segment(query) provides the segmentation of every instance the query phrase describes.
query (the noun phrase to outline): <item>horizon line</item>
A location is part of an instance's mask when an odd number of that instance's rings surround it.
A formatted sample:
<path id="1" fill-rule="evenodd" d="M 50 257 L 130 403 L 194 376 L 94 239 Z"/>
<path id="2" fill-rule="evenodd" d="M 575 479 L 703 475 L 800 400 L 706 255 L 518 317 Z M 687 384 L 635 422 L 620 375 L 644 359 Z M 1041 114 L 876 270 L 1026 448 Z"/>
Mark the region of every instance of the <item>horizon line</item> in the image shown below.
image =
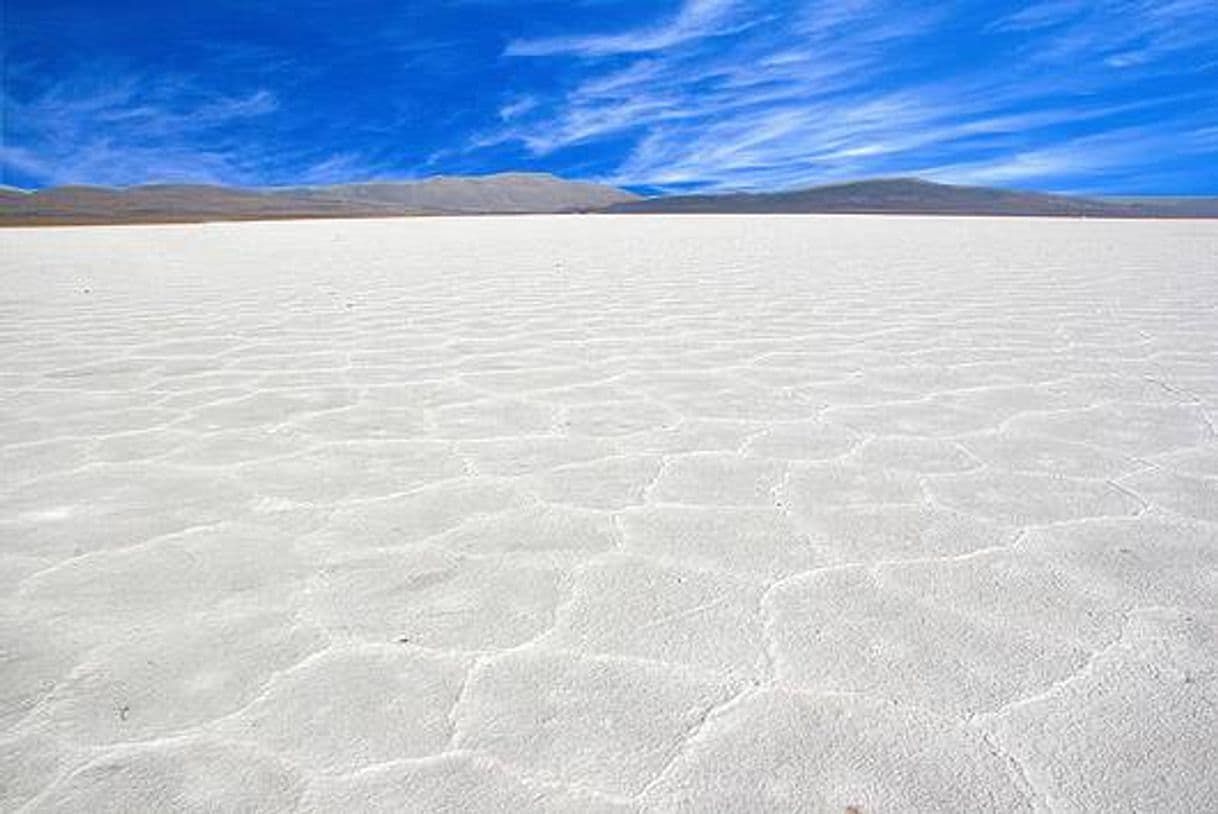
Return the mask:
<path id="1" fill-rule="evenodd" d="M 947 187 L 995 190 L 1091 199 L 1131 199 L 1146 198 L 1201 199 L 1218 198 L 1218 191 L 1206 194 L 1146 193 L 1095 193 L 1048 189 L 1026 186 L 1012 186 L 961 183 L 909 174 L 864 176 L 796 186 L 767 188 L 745 187 L 732 189 L 722 188 L 706 191 L 674 191 L 640 192 L 636 190 L 656 190 L 661 188 L 648 184 L 618 184 L 603 180 L 565 176 L 542 170 L 518 170 L 510 169 L 483 173 L 459 174 L 444 173 L 427 176 L 403 177 L 375 177 L 361 180 L 241 185 L 209 181 L 154 180 L 125 185 L 110 185 L 85 182 L 73 182 L 34 187 L 0 184 L 0 189 L 27 194 L 37 194 L 45 191 L 76 188 L 117 191 L 164 187 L 185 187 L 257 192 L 266 191 L 288 191 L 296 189 L 318 189 L 379 184 L 412 185 L 446 180 L 461 181 L 475 181 L 514 176 L 553 179 L 564 183 L 596 185 L 628 192 L 644 198 L 716 197 L 735 195 L 774 195 L 871 183 L 900 181 Z"/>

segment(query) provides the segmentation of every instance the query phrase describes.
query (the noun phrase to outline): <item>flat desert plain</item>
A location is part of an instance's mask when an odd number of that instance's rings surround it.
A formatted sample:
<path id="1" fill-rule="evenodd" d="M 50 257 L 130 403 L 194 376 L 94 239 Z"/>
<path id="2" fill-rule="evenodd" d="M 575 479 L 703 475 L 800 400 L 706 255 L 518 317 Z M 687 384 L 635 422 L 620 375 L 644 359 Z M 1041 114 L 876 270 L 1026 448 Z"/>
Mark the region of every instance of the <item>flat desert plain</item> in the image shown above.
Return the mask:
<path id="1" fill-rule="evenodd" d="M 22 230 L 0 232 L 0 546 L 0 807 L 7 811 L 816 812 L 1216 811 L 1218 796 L 1218 223 L 796 216 L 569 216 L 331 221 Z"/>

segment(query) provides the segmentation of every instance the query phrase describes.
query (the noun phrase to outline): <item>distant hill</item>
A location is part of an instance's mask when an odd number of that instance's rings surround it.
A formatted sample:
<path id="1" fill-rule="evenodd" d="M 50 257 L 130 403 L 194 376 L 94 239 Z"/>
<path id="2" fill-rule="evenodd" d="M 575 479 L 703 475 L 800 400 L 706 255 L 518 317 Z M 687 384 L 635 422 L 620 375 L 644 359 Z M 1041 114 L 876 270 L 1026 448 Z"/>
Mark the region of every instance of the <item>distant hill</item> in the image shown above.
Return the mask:
<path id="1" fill-rule="evenodd" d="M 1144 197 L 1101 198 L 1097 200 L 1131 207 L 1136 210 L 1152 211 L 1161 217 L 1187 217 L 1218 218 L 1218 198 L 1191 197 L 1144 196 Z"/>
<path id="2" fill-rule="evenodd" d="M 1213 217 L 1218 214 L 1218 199 L 1099 199 L 942 184 L 917 179 L 898 178 L 870 180 L 822 186 L 788 192 L 709 194 L 660 197 L 616 204 L 605 210 L 616 213 L 821 213 L 1107 217 Z"/>
<path id="3" fill-rule="evenodd" d="M 632 213 L 844 213 L 1142 218 L 1218 218 L 1218 198 L 1090 198 L 943 184 L 908 178 L 868 180 L 783 192 L 707 194 L 644 198 L 614 187 L 566 180 L 545 174 L 507 173 L 477 177 L 440 177 L 419 181 L 246 189 L 204 185 L 160 184 L 120 188 L 65 186 L 30 192 L 0 186 L 0 225 L 141 223 L 237 220 L 588 212 Z"/>
<path id="4" fill-rule="evenodd" d="M 250 189 L 184 184 L 161 184 L 119 188 L 84 186 L 62 186 L 28 193 L 7 188 L 0 196 L 0 225 L 184 222 L 293 218 L 385 217 L 402 215 L 551 213 L 598 210 L 615 203 L 633 201 L 638 196 L 612 187 L 582 182 L 570 182 L 550 175 L 514 173 L 471 178 L 438 178 L 414 182 L 383 182 L 309 187 Z"/>
<path id="5" fill-rule="evenodd" d="M 377 182 L 274 190 L 274 195 L 303 196 L 309 199 L 341 200 L 359 205 L 396 206 L 416 211 L 477 214 L 494 213 L 554 213 L 602 209 L 614 204 L 636 200 L 638 196 L 613 187 L 583 182 L 569 181 L 545 174 L 507 173 L 480 177 L 439 177 L 411 183 Z"/>
<path id="6" fill-rule="evenodd" d="M 306 200 L 268 195 L 254 191 L 202 185 L 147 185 L 120 189 L 86 186 L 63 186 L 25 193 L 19 199 L 8 195 L 0 199 L 0 224 L 79 224 L 181 222 L 275 218 L 402 214 L 390 208 L 358 207 L 340 201 Z"/>

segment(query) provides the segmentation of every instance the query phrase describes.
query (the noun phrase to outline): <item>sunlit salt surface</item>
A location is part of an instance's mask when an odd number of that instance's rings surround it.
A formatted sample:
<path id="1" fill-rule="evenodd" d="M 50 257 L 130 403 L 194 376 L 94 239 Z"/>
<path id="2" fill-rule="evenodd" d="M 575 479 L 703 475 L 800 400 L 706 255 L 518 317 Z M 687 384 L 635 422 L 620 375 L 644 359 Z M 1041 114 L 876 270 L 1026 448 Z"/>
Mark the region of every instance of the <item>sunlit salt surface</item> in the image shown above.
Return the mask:
<path id="1" fill-rule="evenodd" d="M 848 217 L 644 217 L 570 216 L 8 230 L 0 233 L 0 597 L 0 809 L 40 811 L 848 811 L 1215 811 L 1218 799 L 1218 223 Z"/>

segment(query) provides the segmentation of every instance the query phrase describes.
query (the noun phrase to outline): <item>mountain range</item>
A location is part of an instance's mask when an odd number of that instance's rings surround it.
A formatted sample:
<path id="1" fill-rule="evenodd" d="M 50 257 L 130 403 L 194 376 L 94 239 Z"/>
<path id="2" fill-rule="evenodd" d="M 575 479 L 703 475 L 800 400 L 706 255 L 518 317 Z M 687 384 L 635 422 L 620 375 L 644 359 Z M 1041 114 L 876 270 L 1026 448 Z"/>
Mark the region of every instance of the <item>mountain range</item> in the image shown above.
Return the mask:
<path id="1" fill-rule="evenodd" d="M 475 177 L 439 177 L 420 181 L 363 183 L 254 189 L 188 184 L 160 184 L 129 187 L 61 186 L 31 192 L 0 186 L 0 225 L 29 225 L 229 221 L 233 220 L 596 212 L 619 214 L 659 213 L 846 213 L 1134 218 L 1218 218 L 1218 198 L 1092 198 L 935 183 L 911 178 L 876 179 L 779 192 L 708 194 L 644 197 L 611 186 L 565 180 L 546 174 L 508 173 Z"/>
<path id="2" fill-rule="evenodd" d="M 439 177 L 421 181 L 368 183 L 252 189 L 190 184 L 156 184 L 119 188 L 72 185 L 27 192 L 4 187 L 0 192 L 0 225 L 137 223 L 308 218 L 377 217 L 436 215 L 558 213 L 601 210 L 612 205 L 638 199 L 634 194 L 608 186 L 563 180 L 546 174 L 507 173 L 480 177 Z"/>
<path id="3" fill-rule="evenodd" d="M 623 213 L 826 213 L 1088 217 L 1218 217 L 1218 198 L 1092 198 L 1010 190 L 986 187 L 950 185 L 909 178 L 858 181 L 783 192 L 671 196 L 622 202 L 610 206 L 607 211 Z"/>

